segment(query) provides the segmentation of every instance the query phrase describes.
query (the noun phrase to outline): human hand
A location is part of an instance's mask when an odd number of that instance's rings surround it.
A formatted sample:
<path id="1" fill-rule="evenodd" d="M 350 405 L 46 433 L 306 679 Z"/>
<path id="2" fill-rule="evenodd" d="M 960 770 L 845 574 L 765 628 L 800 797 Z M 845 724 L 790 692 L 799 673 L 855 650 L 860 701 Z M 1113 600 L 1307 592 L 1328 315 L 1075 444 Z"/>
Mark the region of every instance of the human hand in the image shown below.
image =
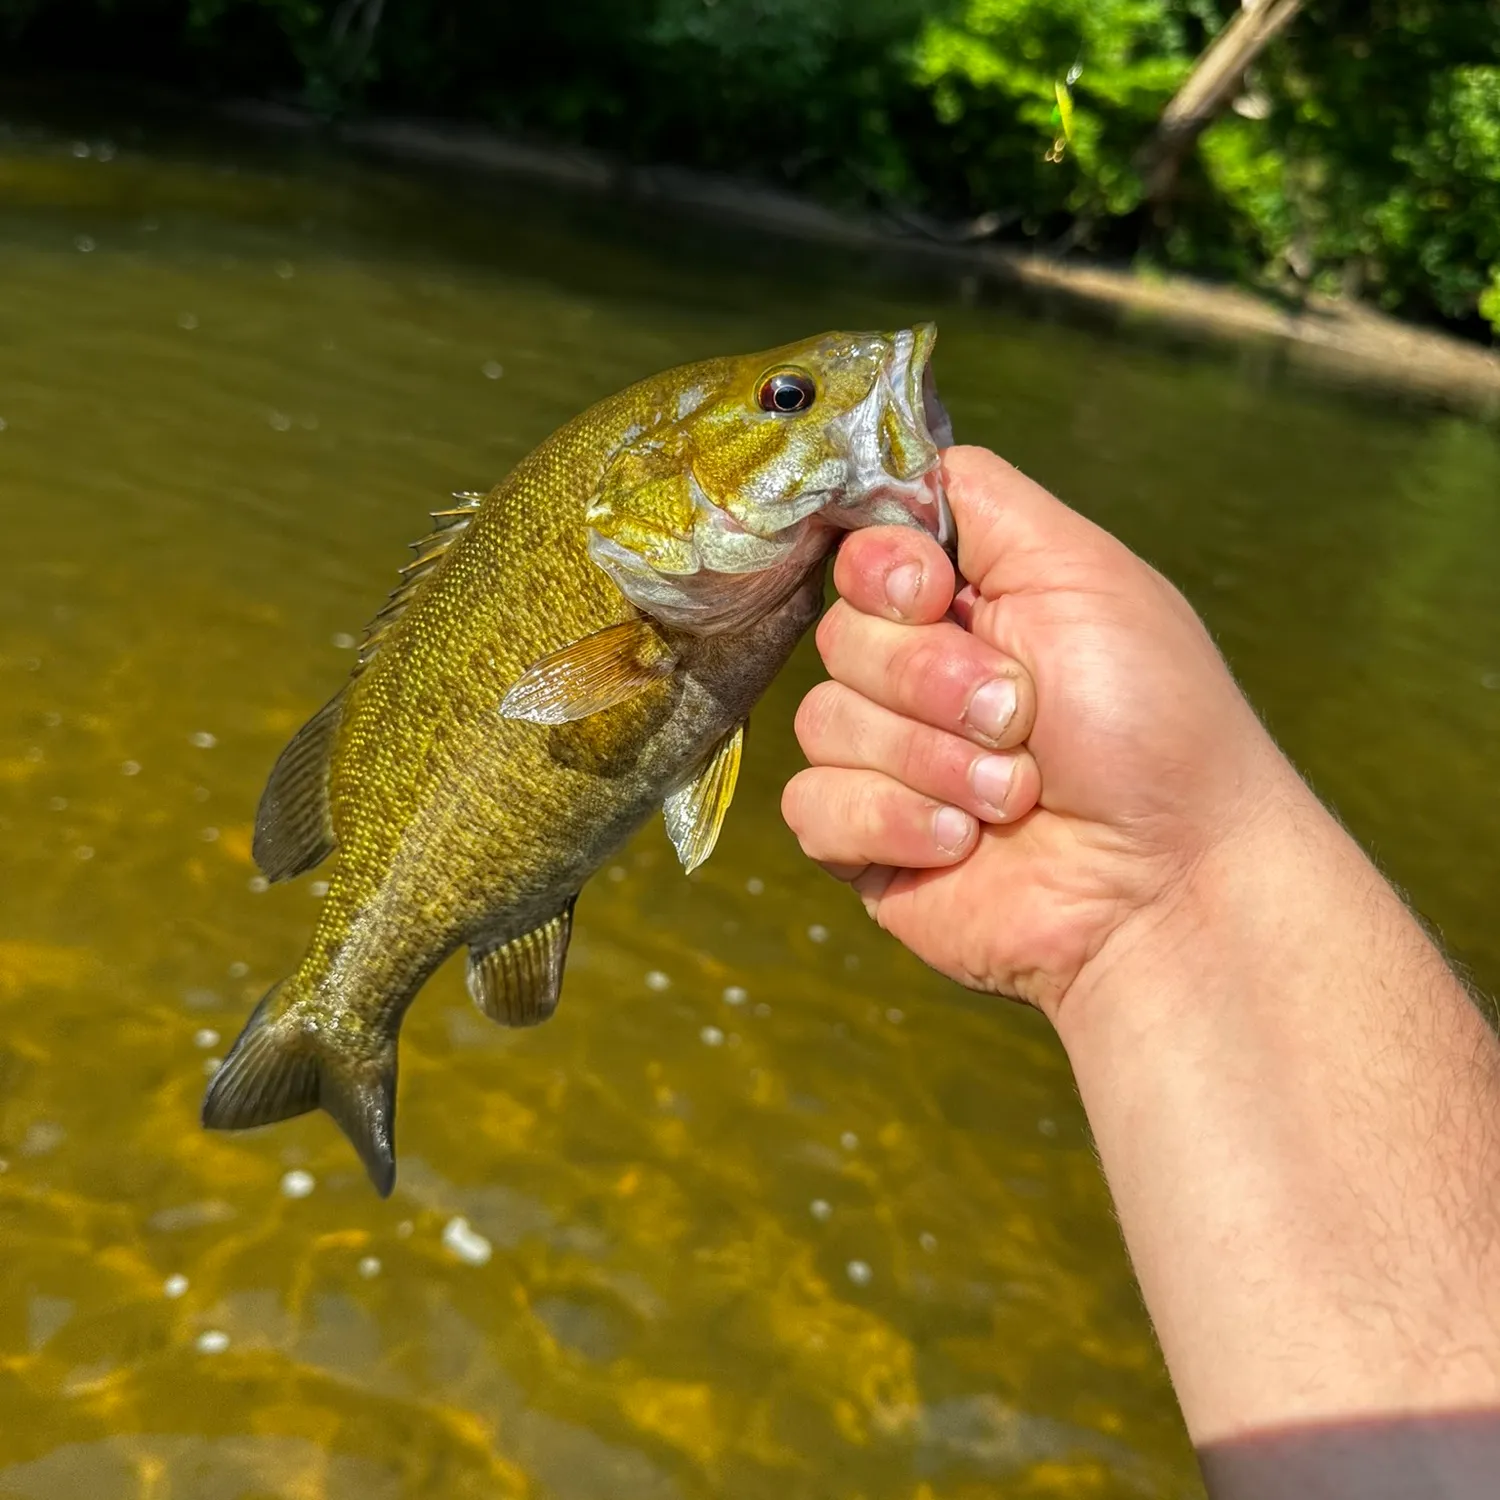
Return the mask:
<path id="1" fill-rule="evenodd" d="M 785 789 L 782 812 L 807 853 L 856 887 L 873 918 L 927 962 L 970 988 L 1022 998 L 1053 1017 L 1085 971 L 1098 972 L 1129 933 L 1155 926 L 1179 905 L 1207 851 L 1244 830 L 1300 783 L 1247 704 L 1197 616 L 1174 587 L 1121 544 L 985 449 L 953 447 L 943 457 L 945 486 L 958 528 L 960 569 L 968 584 L 954 597 L 954 570 L 936 543 L 912 530 L 885 528 L 851 534 L 834 564 L 838 600 L 818 626 L 818 645 L 832 679 L 808 693 L 797 715 L 797 735 L 811 763 Z"/>

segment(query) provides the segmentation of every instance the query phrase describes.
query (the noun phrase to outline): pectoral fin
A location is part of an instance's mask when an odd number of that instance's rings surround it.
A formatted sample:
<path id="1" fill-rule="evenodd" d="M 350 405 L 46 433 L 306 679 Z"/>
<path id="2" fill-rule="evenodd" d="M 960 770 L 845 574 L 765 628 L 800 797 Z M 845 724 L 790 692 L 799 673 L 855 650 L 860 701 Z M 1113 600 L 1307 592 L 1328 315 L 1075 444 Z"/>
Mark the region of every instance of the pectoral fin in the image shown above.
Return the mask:
<path id="1" fill-rule="evenodd" d="M 714 848 L 735 790 L 741 759 L 745 727 L 742 723 L 723 736 L 691 781 L 665 798 L 663 809 L 666 828 L 685 870 L 689 873 L 707 860 Z"/>
<path id="2" fill-rule="evenodd" d="M 566 908 L 541 926 L 509 942 L 494 946 L 475 945 L 470 948 L 468 983 L 471 996 L 483 1012 L 502 1025 L 517 1027 L 535 1025 L 551 1017 L 558 1001 L 570 936 L 574 901 L 570 900 Z"/>
<path id="3" fill-rule="evenodd" d="M 501 703 L 501 716 L 543 724 L 560 724 L 576 721 L 619 703 L 672 671 L 677 657 L 649 620 L 637 619 L 603 629 L 540 659 L 516 681 Z"/>

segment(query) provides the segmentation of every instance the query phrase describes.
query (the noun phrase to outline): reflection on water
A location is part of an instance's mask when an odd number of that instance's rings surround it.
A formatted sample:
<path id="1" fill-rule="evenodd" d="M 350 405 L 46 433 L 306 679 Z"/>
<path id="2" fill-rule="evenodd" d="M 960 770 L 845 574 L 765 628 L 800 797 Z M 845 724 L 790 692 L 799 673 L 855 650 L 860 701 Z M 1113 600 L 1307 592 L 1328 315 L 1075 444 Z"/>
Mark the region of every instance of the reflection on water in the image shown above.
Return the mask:
<path id="1" fill-rule="evenodd" d="M 1500 817 L 1490 778 L 1500 731 L 1500 647 L 1491 598 L 1500 554 L 1500 445 L 1478 427 L 1281 384 L 1262 365 L 1143 350 L 801 247 L 767 245 L 484 184 L 429 183 L 326 163 L 224 161 L 17 134 L 0 153 L 0 491 L 8 562 L 0 578 L 0 1257 L 0 1494 L 51 1497 L 565 1497 L 570 1500 L 1196 1495 L 1192 1459 L 1132 1285 L 1060 1051 L 1037 1018 L 949 987 L 868 927 L 855 901 L 801 861 L 775 810 L 796 758 L 789 720 L 818 667 L 804 649 L 758 713 L 735 809 L 716 857 L 689 881 L 654 828 L 585 891 L 562 1010 L 540 1031 L 507 1035 L 474 1012 L 453 967 L 428 986 L 403 1033 L 401 1180 L 383 1204 L 324 1117 L 249 1136 L 204 1136 L 194 1123 L 202 1084 L 250 1005 L 300 953 L 321 888 L 315 876 L 268 891 L 249 861 L 250 820 L 265 772 L 284 741 L 349 669 L 353 639 L 448 490 L 487 486 L 533 443 L 591 399 L 669 363 L 845 326 L 939 320 L 939 376 L 962 435 L 996 446 L 1119 532 L 1189 590 L 1283 742 L 1487 986 L 1500 981 Z"/>

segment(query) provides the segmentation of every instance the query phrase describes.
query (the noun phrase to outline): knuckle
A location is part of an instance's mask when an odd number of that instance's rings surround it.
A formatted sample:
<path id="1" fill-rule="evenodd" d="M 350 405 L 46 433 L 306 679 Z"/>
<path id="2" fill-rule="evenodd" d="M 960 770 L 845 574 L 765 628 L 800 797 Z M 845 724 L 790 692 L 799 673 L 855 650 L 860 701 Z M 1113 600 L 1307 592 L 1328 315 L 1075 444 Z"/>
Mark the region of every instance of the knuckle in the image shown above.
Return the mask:
<path id="1" fill-rule="evenodd" d="M 840 694 L 838 686 L 830 681 L 816 684 L 804 697 L 797 710 L 794 722 L 795 733 L 802 750 L 811 758 L 826 744 L 836 723 L 839 712 Z"/>
<path id="2" fill-rule="evenodd" d="M 781 810 L 783 819 L 791 830 L 800 837 L 806 828 L 807 789 L 807 773 L 798 773 L 783 789 L 781 800 Z"/>
<path id="3" fill-rule="evenodd" d="M 824 614 L 818 624 L 815 634 L 816 645 L 826 665 L 830 664 L 831 655 L 836 652 L 844 634 L 850 607 L 841 600 L 837 600 Z"/>
<path id="4" fill-rule="evenodd" d="M 917 639 L 898 648 L 892 663 L 893 684 L 903 705 L 920 705 L 945 717 L 949 716 L 949 709 L 962 694 L 964 685 L 973 674 L 960 645 L 949 632 L 923 630 Z"/>

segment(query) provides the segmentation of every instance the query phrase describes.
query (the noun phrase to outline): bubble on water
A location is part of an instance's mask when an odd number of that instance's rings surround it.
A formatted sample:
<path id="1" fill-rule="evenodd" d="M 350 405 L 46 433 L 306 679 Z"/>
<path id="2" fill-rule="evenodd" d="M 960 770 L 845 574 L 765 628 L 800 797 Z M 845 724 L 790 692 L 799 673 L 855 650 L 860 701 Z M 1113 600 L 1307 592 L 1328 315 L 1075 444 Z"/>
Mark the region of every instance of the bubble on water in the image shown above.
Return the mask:
<path id="1" fill-rule="evenodd" d="M 285 432 L 291 429 L 292 421 L 289 415 L 273 408 L 268 414 L 269 425 L 278 432 Z"/>
<path id="2" fill-rule="evenodd" d="M 886 1020 L 893 1025 L 900 1025 L 904 1019 L 904 1012 L 900 1009 L 896 1007 L 890 1007 L 885 1012 Z"/>
<path id="3" fill-rule="evenodd" d="M 97 160 L 104 163 L 112 161 L 116 154 L 116 149 L 111 142 L 103 142 L 96 148 L 95 155 Z"/>
<path id="4" fill-rule="evenodd" d="M 204 827 L 200 832 L 200 839 L 205 842 L 214 842 L 218 840 L 220 836 L 220 830 L 215 827 Z"/>
<path id="5" fill-rule="evenodd" d="M 199 326 L 199 318 L 192 311 L 184 311 L 177 317 L 177 326 L 184 331 L 195 331 Z"/>
<path id="6" fill-rule="evenodd" d="M 852 971 L 857 970 L 860 965 L 860 959 L 857 954 L 851 953 L 845 955 L 843 961 L 844 969 Z"/>
<path id="7" fill-rule="evenodd" d="M 68 806 L 68 800 L 60 796 L 55 796 L 49 799 L 48 804 L 49 809 L 53 811 L 60 811 L 65 810 Z"/>
<path id="8" fill-rule="evenodd" d="M 62 722 L 62 715 L 56 711 L 46 713 L 43 717 L 43 721 L 46 726 L 50 728 L 54 728 L 60 726 Z"/>
<path id="9" fill-rule="evenodd" d="M 442 1233 L 442 1244 L 460 1260 L 467 1264 L 479 1266 L 487 1263 L 493 1254 L 490 1241 L 473 1229 L 465 1217 L 456 1215 L 445 1226 Z"/>
<path id="10" fill-rule="evenodd" d="M 319 424 L 318 416 L 309 414 L 299 418 L 299 425 L 303 430 L 310 431 L 314 431 L 318 430 Z"/>
<path id="11" fill-rule="evenodd" d="M 1500 671 L 1484 673 L 1481 677 L 1481 685 L 1488 690 L 1500 690 Z M 3 430 L 4 423 L 0 423 L 0 430 Z"/>
<path id="12" fill-rule="evenodd" d="M 194 1008 L 208 1008 L 216 1006 L 220 1003 L 220 998 L 217 992 L 211 989 L 199 987 L 193 987 L 184 991 L 182 998 L 187 1005 Z"/>
<path id="13" fill-rule="evenodd" d="M 859 1139 L 857 1134 L 851 1131 L 844 1131 L 840 1137 L 840 1144 L 845 1151 L 853 1152 L 859 1147 Z"/>
<path id="14" fill-rule="evenodd" d="M 758 895 L 764 892 L 765 884 L 763 880 L 758 877 L 750 877 L 746 882 L 746 889 L 749 894 Z"/>
<path id="15" fill-rule="evenodd" d="M 408 1238 L 413 1234 L 415 1226 L 413 1220 L 407 1219 L 401 1221 L 397 1224 L 395 1232 L 398 1238 L 404 1239 Z"/>
<path id="16" fill-rule="evenodd" d="M 659 970 L 651 970 L 645 976 L 645 984 L 648 989 L 659 992 L 667 989 L 671 982 L 669 976 Z"/>
<path id="17" fill-rule="evenodd" d="M 295 268 L 291 262 L 286 260 L 281 260 L 275 263 L 274 271 L 279 279 L 291 279 L 295 274 Z"/>
<path id="18" fill-rule="evenodd" d="M 220 1033 L 212 1028 L 202 1028 L 194 1033 L 194 1045 L 201 1049 L 206 1050 L 215 1046 L 220 1041 Z"/>
<path id="19" fill-rule="evenodd" d="M 241 979 L 246 977 L 250 972 L 248 964 L 242 961 L 236 961 L 229 964 L 227 972 L 231 979 Z"/>
<path id="20" fill-rule="evenodd" d="M 846 1273 L 851 1282 L 862 1287 L 867 1285 L 872 1281 L 873 1273 L 869 1264 L 861 1260 L 855 1259 L 849 1261 L 846 1266 Z"/>
<path id="21" fill-rule="evenodd" d="M 40 670 L 42 666 L 42 660 L 38 657 L 34 656 L 30 656 L 22 659 L 21 663 L 22 669 L 31 672 L 36 672 Z"/>
<path id="22" fill-rule="evenodd" d="M 24 757 L 27 762 L 32 763 L 40 763 L 44 758 L 44 752 L 41 746 L 32 746 L 27 749 Z"/>
<path id="23" fill-rule="evenodd" d="M 937 1249 L 938 1241 L 932 1233 L 923 1231 L 919 1236 L 918 1242 L 923 1252 L 932 1253 Z"/>
<path id="24" fill-rule="evenodd" d="M 81 141 L 75 141 L 71 147 L 71 152 L 74 157 L 78 159 L 87 159 L 91 154 L 89 145 L 85 142 Z"/>
<path id="25" fill-rule="evenodd" d="M 57 1122 L 42 1120 L 33 1122 L 27 1126 L 18 1148 L 22 1156 L 43 1156 L 58 1148 L 66 1139 L 66 1130 Z"/>
<path id="26" fill-rule="evenodd" d="M 370 1255 L 360 1259 L 357 1266 L 358 1274 L 364 1279 L 373 1279 L 379 1275 L 382 1269 L 382 1263 L 378 1257 Z"/>
<path id="27" fill-rule="evenodd" d="M 353 634 L 346 632 L 338 632 L 333 635 L 331 639 L 334 647 L 341 650 L 351 650 L 358 644 L 357 639 Z"/>
<path id="28" fill-rule="evenodd" d="M 820 1223 L 829 1221 L 833 1212 L 832 1205 L 827 1201 L 820 1198 L 812 1201 L 809 1206 L 809 1211 L 812 1217 Z"/>
<path id="29" fill-rule="evenodd" d="M 280 1190 L 283 1196 L 294 1199 L 307 1198 L 316 1188 L 316 1180 L 312 1174 L 302 1169 L 294 1169 L 285 1173 L 281 1179 Z"/>
<path id="30" fill-rule="evenodd" d="M 1058 1128 L 1056 1122 L 1049 1117 L 1042 1117 L 1038 1122 L 1037 1128 L 1044 1137 L 1052 1138 L 1057 1135 Z"/>
<path id="31" fill-rule="evenodd" d="M 250 891 L 256 893 L 265 893 L 269 888 L 270 881 L 262 875 L 257 875 L 250 878 L 247 883 Z"/>
<path id="32" fill-rule="evenodd" d="M 169 1299 L 177 1299 L 184 1295 L 189 1288 L 189 1279 L 181 1273 L 174 1273 L 166 1278 L 162 1286 L 162 1294 Z"/>
<path id="33" fill-rule="evenodd" d="M 482 366 L 482 372 L 487 379 L 496 380 L 502 378 L 504 371 L 503 367 L 498 361 L 488 360 Z"/>
<path id="34" fill-rule="evenodd" d="M 214 1355 L 221 1353 L 227 1350 L 230 1344 L 229 1334 L 221 1330 L 206 1330 L 200 1334 L 195 1342 L 195 1347 L 200 1353 Z"/>
<path id="35" fill-rule="evenodd" d="M 82 861 L 93 860 L 96 851 L 92 846 L 82 845 L 74 849 L 75 857 Z"/>
<path id="36" fill-rule="evenodd" d="M 121 765 L 120 770 L 121 774 L 128 777 L 132 777 L 138 775 L 142 768 L 139 762 L 132 760 L 126 760 Z"/>
<path id="37" fill-rule="evenodd" d="M 7 428 L 7 422 L 2 418 L 0 418 L 0 432 L 4 432 Z"/>
<path id="38" fill-rule="evenodd" d="M 75 248 L 82 253 L 91 253 L 96 247 L 96 241 L 89 235 L 77 235 L 74 241 Z"/>
<path id="39" fill-rule="evenodd" d="M 203 1072 L 206 1077 L 212 1078 L 223 1065 L 223 1060 L 215 1055 L 205 1059 L 203 1065 Z"/>
<path id="40" fill-rule="evenodd" d="M 770 1015 L 772 1008 L 767 1002 L 758 1002 L 753 1008 L 753 1014 L 760 1019 Z"/>
<path id="41" fill-rule="evenodd" d="M 723 999 L 725 1003 L 734 1006 L 744 1005 L 748 999 L 748 992 L 741 986 L 728 986 L 723 992 Z"/>
<path id="42" fill-rule="evenodd" d="M 705 1045 L 716 1047 L 724 1044 L 725 1036 L 723 1031 L 717 1027 L 709 1025 L 703 1027 L 700 1032 L 700 1038 Z"/>
<path id="43" fill-rule="evenodd" d="M 827 927 L 821 924 L 812 924 L 807 930 L 807 936 L 812 942 L 820 944 L 826 942 L 829 936 L 829 931 Z"/>
<path id="44" fill-rule="evenodd" d="M 195 801 L 201 802 L 205 802 L 210 799 L 211 794 L 210 789 L 204 786 L 195 786 L 192 790 L 192 796 Z"/>
<path id="45" fill-rule="evenodd" d="M 330 882 L 322 879 L 311 883 L 308 888 L 310 895 L 316 899 L 320 899 L 326 897 L 330 889 Z"/>
<path id="46" fill-rule="evenodd" d="M 622 865 L 612 865 L 607 872 L 607 877 L 611 882 L 618 883 L 623 882 L 627 877 L 627 870 Z"/>
<path id="47" fill-rule="evenodd" d="M 200 730 L 188 735 L 189 743 L 196 748 L 205 749 L 213 748 L 218 743 L 215 735 L 208 731 Z"/>

